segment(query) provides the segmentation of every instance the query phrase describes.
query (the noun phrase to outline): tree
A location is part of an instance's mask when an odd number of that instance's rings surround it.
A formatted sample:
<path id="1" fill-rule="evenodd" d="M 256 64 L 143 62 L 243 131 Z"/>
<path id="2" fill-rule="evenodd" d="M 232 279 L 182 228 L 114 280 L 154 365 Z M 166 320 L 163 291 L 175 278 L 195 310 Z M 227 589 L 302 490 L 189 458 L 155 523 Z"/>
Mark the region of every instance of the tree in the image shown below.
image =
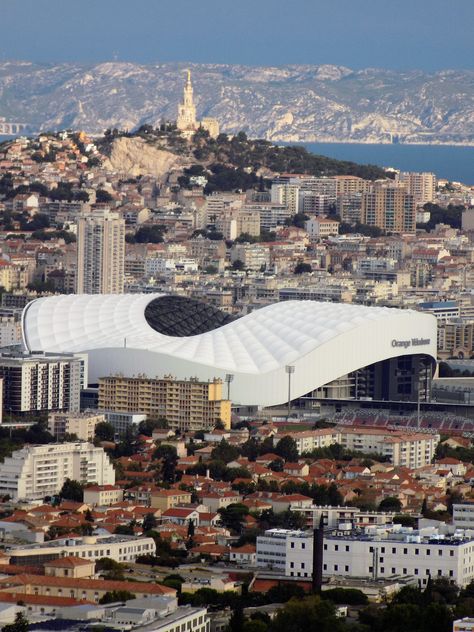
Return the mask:
<path id="1" fill-rule="evenodd" d="M 100 598 L 99 603 L 104 604 L 128 601 L 137 598 L 134 594 L 126 590 L 115 590 L 113 591 L 107 592 Z"/>
<path id="2" fill-rule="evenodd" d="M 219 509 L 220 521 L 224 527 L 238 533 L 242 532 L 243 525 L 245 518 L 249 513 L 249 508 L 240 503 L 232 503 L 226 507 Z"/>
<path id="3" fill-rule="evenodd" d="M 162 444 L 154 451 L 154 458 L 161 459 L 161 477 L 165 482 L 174 483 L 176 476 L 176 467 L 178 458 L 176 448 L 170 445 Z"/>
<path id="4" fill-rule="evenodd" d="M 239 451 L 236 447 L 232 446 L 224 439 L 212 450 L 211 457 L 214 460 L 219 460 L 228 463 L 238 458 L 239 456 Z"/>
<path id="5" fill-rule="evenodd" d="M 294 274 L 297 274 L 308 273 L 312 272 L 312 267 L 310 264 L 302 262 L 298 262 L 294 270 Z"/>
<path id="6" fill-rule="evenodd" d="M 114 441 L 115 437 L 115 431 L 114 427 L 111 423 L 103 421 L 105 422 L 99 422 L 95 427 L 95 436 L 102 441 Z"/>
<path id="7" fill-rule="evenodd" d="M 346 628 L 345 623 L 337 617 L 334 605 L 328 600 L 324 600 L 317 596 L 312 596 L 300 600 L 292 599 L 281 609 L 277 613 L 272 623 L 271 628 L 272 632 L 300 632 L 303 630 L 318 630 L 318 632 L 343 632 Z"/>
<path id="8" fill-rule="evenodd" d="M 112 201 L 113 199 L 112 195 L 110 193 L 103 189 L 97 189 L 96 194 L 96 202 L 99 203 L 108 203 Z"/>
<path id="9" fill-rule="evenodd" d="M 77 502 L 83 502 L 83 488 L 82 484 L 77 481 L 67 478 L 64 483 L 59 493 L 61 499 L 69 500 Z"/>
<path id="10" fill-rule="evenodd" d="M 401 511 L 402 505 L 399 499 L 395 497 L 389 496 L 381 501 L 378 508 L 380 512 L 381 511 L 395 512 L 397 513 Z"/>
<path id="11" fill-rule="evenodd" d="M 195 527 L 194 522 L 191 518 L 188 522 L 188 527 L 187 536 L 191 541 L 194 536 L 195 532 Z"/>
<path id="12" fill-rule="evenodd" d="M 232 264 L 232 269 L 236 271 L 244 271 L 245 269 L 245 265 L 242 260 L 238 259 L 236 259 Z"/>
<path id="13" fill-rule="evenodd" d="M 228 632 L 243 632 L 244 623 L 245 621 L 242 604 L 239 602 L 234 609 L 230 618 L 228 628 Z"/>
<path id="14" fill-rule="evenodd" d="M 280 439 L 275 448 L 275 453 L 282 457 L 285 461 L 290 462 L 296 462 L 299 456 L 296 443 L 294 439 L 287 435 Z"/>
<path id="15" fill-rule="evenodd" d="M 99 559 L 96 563 L 96 571 L 99 572 L 101 571 L 104 572 L 104 577 L 109 580 L 120 581 L 124 579 L 124 566 L 117 561 L 107 557 Z"/>
<path id="16" fill-rule="evenodd" d="M 18 612 L 15 617 L 14 623 L 9 624 L 3 627 L 2 628 L 2 632 L 28 632 L 29 628 L 29 623 L 28 621 L 22 612 Z"/>
<path id="17" fill-rule="evenodd" d="M 148 513 L 150 514 L 146 514 L 143 520 L 143 529 L 145 532 L 149 531 L 153 529 L 157 526 L 157 522 L 156 518 L 153 513 Z"/>

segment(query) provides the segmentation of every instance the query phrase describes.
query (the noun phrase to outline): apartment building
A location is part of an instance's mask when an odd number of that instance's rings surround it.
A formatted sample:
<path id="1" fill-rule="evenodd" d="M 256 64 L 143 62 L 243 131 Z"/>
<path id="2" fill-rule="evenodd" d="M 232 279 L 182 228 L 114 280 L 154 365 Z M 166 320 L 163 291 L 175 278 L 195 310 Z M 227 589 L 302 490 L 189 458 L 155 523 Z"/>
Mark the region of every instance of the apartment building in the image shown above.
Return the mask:
<path id="1" fill-rule="evenodd" d="M 81 294 L 114 294 L 123 293 L 124 281 L 125 241 L 125 221 L 119 214 L 108 209 L 98 209 L 81 215 L 78 222 L 77 235 L 77 264 L 76 293 Z"/>
<path id="2" fill-rule="evenodd" d="M 406 187 L 408 193 L 413 196 L 416 205 L 422 205 L 431 202 L 435 199 L 437 180 L 435 173 L 425 172 L 421 173 L 417 172 L 400 172 L 395 179 Z"/>
<path id="3" fill-rule="evenodd" d="M 121 487 L 114 485 L 95 485 L 84 488 L 84 503 L 85 503 L 91 506 L 109 506 L 123 501 L 124 491 Z"/>
<path id="4" fill-rule="evenodd" d="M 407 192 L 406 187 L 399 184 L 381 182 L 376 182 L 370 191 L 366 191 L 362 195 L 361 208 L 361 223 L 374 226 L 391 233 L 414 233 L 416 228 L 416 207 L 414 197 Z"/>
<path id="5" fill-rule="evenodd" d="M 464 534 L 451 535 L 442 533 L 432 526 L 417 531 L 397 525 L 383 525 L 352 529 L 351 524 L 344 524 L 325 534 L 323 548 L 323 575 L 328 576 L 341 576 L 371 579 L 388 579 L 397 576 L 413 576 L 425 586 L 429 578 L 444 577 L 462 587 L 470 583 L 474 577 L 474 539 Z M 271 568 L 291 577 L 312 577 L 313 535 L 311 531 L 292 531 L 272 528 L 257 538 L 257 566 Z"/>
<path id="6" fill-rule="evenodd" d="M 222 422 L 226 428 L 230 428 L 231 416 L 231 402 L 223 399 L 222 388 L 222 380 L 217 379 L 207 382 L 200 382 L 196 379 L 178 380 L 169 377 L 161 378 L 112 376 L 99 379 L 99 409 L 115 411 L 139 411 L 151 419 L 162 417 L 167 418 L 170 428 L 181 432 L 213 429 L 218 422 Z"/>
<path id="7" fill-rule="evenodd" d="M 71 597 L 77 600 L 97 603 L 107 592 L 118 591 L 125 591 L 132 592 L 138 598 L 145 598 L 157 595 L 175 595 L 176 591 L 163 585 L 147 582 L 133 582 L 99 579 L 70 578 L 24 574 L 0 580 L 0 592 L 14 592 L 19 596 L 23 594 L 28 595 L 48 595 L 52 597 Z"/>
<path id="8" fill-rule="evenodd" d="M 62 441 L 66 435 L 75 435 L 80 441 L 91 441 L 94 439 L 95 429 L 98 423 L 105 422 L 105 415 L 94 412 L 85 412 L 83 413 L 51 413 L 48 417 L 48 430 L 54 436 L 57 441 Z"/>
<path id="9" fill-rule="evenodd" d="M 0 494 L 9 495 L 15 500 L 40 500 L 47 496 L 55 495 L 60 491 L 66 479 L 76 480 L 84 484 L 95 483 L 102 485 L 115 483 L 115 471 L 109 458 L 101 447 L 96 447 L 90 443 L 76 442 L 70 442 L 61 444 L 27 445 L 20 449 L 15 451 L 0 464 Z"/>
<path id="10" fill-rule="evenodd" d="M 78 412 L 80 408 L 80 391 L 87 386 L 87 354 L 76 354 L 23 353 L 15 351 L 0 353 L 0 376 L 3 380 L 3 410 L 16 414 L 36 413 L 40 411 L 63 411 Z"/>
<path id="11" fill-rule="evenodd" d="M 437 446 L 440 440 L 440 436 L 436 434 L 406 433 L 378 428 L 337 426 L 330 428 L 288 433 L 295 441 L 300 456 L 315 449 L 326 447 L 335 444 L 340 444 L 346 449 L 368 454 L 372 453 L 386 456 L 394 465 L 412 468 L 422 467 L 431 463 Z M 275 435 L 273 439 L 275 446 L 281 438 L 281 435 Z"/>
<path id="12" fill-rule="evenodd" d="M 339 222 L 335 220 L 325 217 L 314 217 L 305 222 L 305 228 L 311 239 L 325 238 L 331 235 L 335 235 L 339 233 Z"/>
<path id="13" fill-rule="evenodd" d="M 454 356 L 461 359 L 466 359 L 471 357 L 474 351 L 474 320 L 467 320 L 458 318 L 451 321 L 438 322 L 438 350 L 440 357 L 449 358 Z"/>
<path id="14" fill-rule="evenodd" d="M 187 504 L 191 502 L 191 493 L 183 490 L 167 489 L 160 489 L 151 493 L 150 500 L 150 506 L 154 509 L 158 509 L 164 512 L 174 507 Z"/>
<path id="15" fill-rule="evenodd" d="M 434 434 L 392 432 L 383 429 L 340 427 L 340 443 L 344 448 L 365 453 L 376 453 L 387 457 L 393 465 L 411 468 L 418 468 L 430 464 L 435 454 L 436 448 L 440 440 L 440 435 Z"/>

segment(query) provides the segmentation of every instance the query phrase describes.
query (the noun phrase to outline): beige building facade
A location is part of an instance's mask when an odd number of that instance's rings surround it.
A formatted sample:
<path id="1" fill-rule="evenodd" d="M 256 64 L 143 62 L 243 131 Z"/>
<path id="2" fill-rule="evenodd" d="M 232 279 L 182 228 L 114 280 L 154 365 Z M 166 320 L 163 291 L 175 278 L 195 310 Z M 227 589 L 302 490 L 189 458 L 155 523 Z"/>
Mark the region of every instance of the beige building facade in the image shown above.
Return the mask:
<path id="1" fill-rule="evenodd" d="M 141 412 L 151 419 L 166 418 L 171 428 L 181 432 L 213 429 L 218 422 L 222 422 L 226 428 L 230 428 L 231 416 L 231 402 L 223 399 L 222 380 L 218 379 L 207 382 L 200 382 L 196 379 L 184 380 L 177 380 L 170 377 L 160 378 L 149 378 L 145 376 L 133 377 L 118 376 L 99 378 L 99 409 L 115 411 Z"/>
<path id="2" fill-rule="evenodd" d="M 125 221 L 118 213 L 105 209 L 99 209 L 79 216 L 77 232 L 77 250 L 76 293 L 81 294 L 123 294 L 124 284 L 125 238 Z"/>

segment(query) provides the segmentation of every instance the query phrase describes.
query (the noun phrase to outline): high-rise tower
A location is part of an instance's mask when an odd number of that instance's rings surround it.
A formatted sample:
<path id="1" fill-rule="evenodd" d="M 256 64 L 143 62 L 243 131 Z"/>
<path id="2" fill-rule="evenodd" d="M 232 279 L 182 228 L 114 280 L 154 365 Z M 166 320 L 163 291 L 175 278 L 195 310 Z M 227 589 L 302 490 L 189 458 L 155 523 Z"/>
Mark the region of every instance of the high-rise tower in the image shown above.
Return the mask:
<path id="1" fill-rule="evenodd" d="M 193 99 L 193 89 L 191 79 L 191 71 L 187 69 L 187 78 L 183 93 L 183 102 L 179 104 L 178 109 L 177 128 L 182 131 L 195 131 L 198 126 L 196 119 L 196 110 Z"/>
<path id="2" fill-rule="evenodd" d="M 125 222 L 116 212 L 112 212 L 108 209 L 99 209 L 82 215 L 78 220 L 77 243 L 76 293 L 81 294 L 116 294 L 123 293 L 124 281 L 125 231 Z"/>

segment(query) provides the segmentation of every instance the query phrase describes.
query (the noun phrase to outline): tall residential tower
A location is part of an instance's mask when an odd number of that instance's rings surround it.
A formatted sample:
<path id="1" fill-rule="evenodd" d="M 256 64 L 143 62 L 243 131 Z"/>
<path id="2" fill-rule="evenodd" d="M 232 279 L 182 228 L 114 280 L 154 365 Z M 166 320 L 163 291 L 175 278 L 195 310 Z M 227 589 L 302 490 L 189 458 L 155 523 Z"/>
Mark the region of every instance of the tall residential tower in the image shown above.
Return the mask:
<path id="1" fill-rule="evenodd" d="M 124 285 L 125 231 L 125 222 L 116 212 L 112 212 L 108 209 L 99 209 L 82 215 L 78 221 L 77 244 L 77 261 L 76 294 L 118 294 L 123 293 Z"/>

